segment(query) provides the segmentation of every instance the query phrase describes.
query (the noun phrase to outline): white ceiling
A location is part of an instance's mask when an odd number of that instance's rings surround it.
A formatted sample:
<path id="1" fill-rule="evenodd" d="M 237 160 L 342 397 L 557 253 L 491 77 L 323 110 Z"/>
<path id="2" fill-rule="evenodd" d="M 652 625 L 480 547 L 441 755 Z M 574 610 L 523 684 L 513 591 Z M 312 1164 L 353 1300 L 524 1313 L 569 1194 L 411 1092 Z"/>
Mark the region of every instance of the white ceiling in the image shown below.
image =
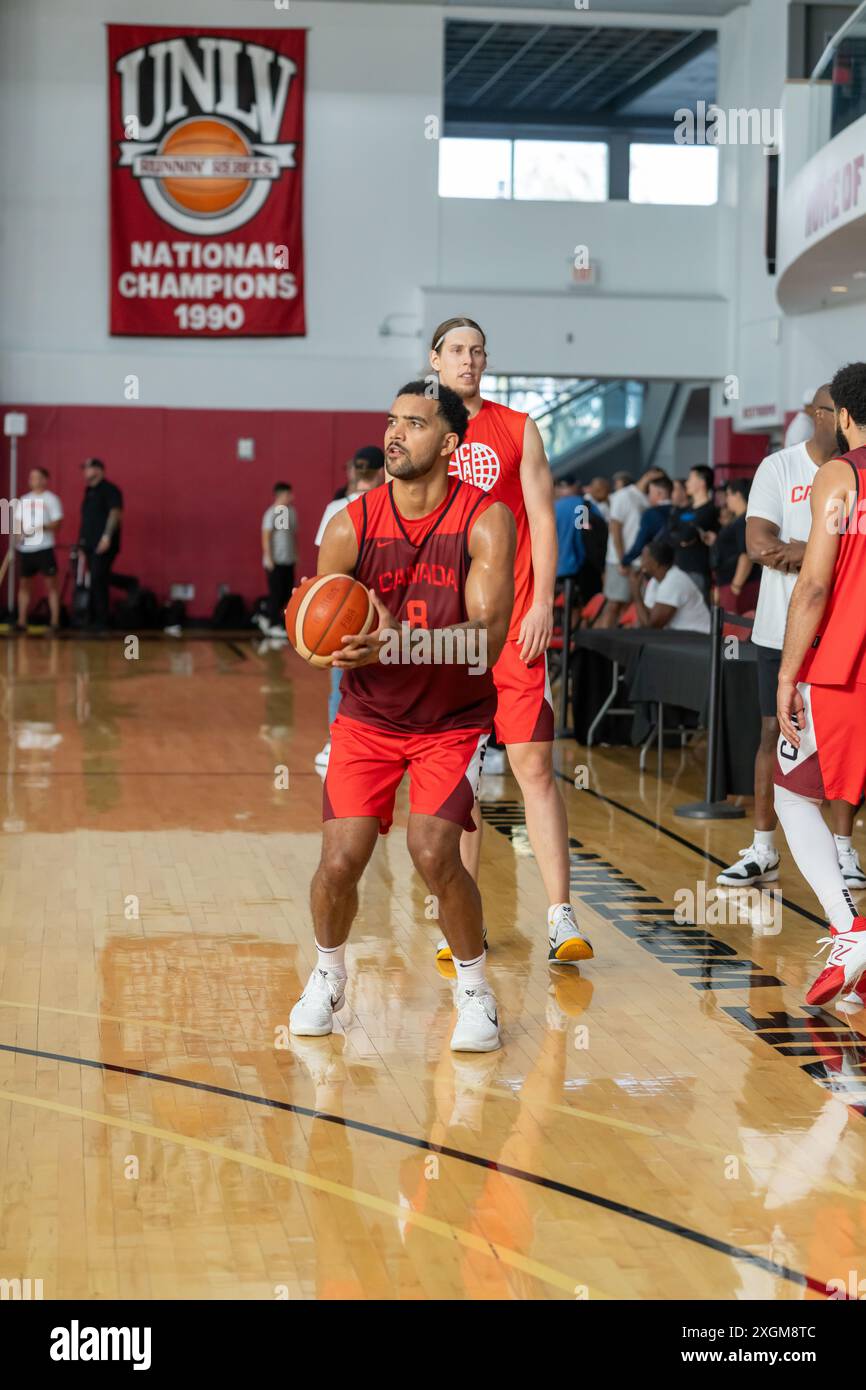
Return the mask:
<path id="1" fill-rule="evenodd" d="M 591 0 L 589 8 L 582 13 L 590 20 L 594 13 L 621 13 L 650 14 L 661 19 L 672 16 L 722 16 L 749 0 L 662 0 L 600 0 Z M 539 10 L 575 13 L 574 0 L 373 0 L 374 3 L 397 4 L 439 4 L 451 9 L 472 8 Z"/>

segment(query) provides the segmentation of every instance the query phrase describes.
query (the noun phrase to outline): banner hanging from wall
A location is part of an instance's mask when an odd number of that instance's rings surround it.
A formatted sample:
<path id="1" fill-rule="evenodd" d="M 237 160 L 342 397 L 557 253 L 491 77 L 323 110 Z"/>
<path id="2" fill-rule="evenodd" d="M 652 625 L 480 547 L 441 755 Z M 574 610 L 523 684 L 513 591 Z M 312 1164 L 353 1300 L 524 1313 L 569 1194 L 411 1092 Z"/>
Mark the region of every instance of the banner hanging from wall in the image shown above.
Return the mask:
<path id="1" fill-rule="evenodd" d="M 302 199 L 305 30 L 209 30 L 109 24 L 110 217 L 111 241 L 110 330 L 111 334 L 197 337 L 293 336 L 305 334 Z"/>

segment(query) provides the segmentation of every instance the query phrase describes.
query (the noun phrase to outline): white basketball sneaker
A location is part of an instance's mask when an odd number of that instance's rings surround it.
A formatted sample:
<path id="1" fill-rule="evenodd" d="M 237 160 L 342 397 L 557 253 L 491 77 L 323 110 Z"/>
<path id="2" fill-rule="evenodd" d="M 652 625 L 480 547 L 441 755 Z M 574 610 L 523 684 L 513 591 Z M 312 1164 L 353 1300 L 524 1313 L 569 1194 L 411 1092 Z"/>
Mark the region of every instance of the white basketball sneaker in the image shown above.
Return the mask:
<path id="1" fill-rule="evenodd" d="M 740 852 L 740 857 L 736 862 L 717 875 L 716 882 L 721 886 L 744 887 L 765 884 L 777 881 L 779 877 L 780 855 L 775 849 L 754 842 Z"/>
<path id="2" fill-rule="evenodd" d="M 851 890 L 858 891 L 866 888 L 866 876 L 860 863 L 857 850 L 852 846 L 838 850 L 838 861 L 846 886 Z"/>
<path id="3" fill-rule="evenodd" d="M 456 991 L 457 1022 L 450 1043 L 451 1051 L 482 1052 L 496 1051 L 500 1046 L 500 1036 L 496 1001 L 490 989 L 466 989 Z"/>
<path id="4" fill-rule="evenodd" d="M 322 1036 L 333 1032 L 333 1015 L 342 1008 L 345 1001 L 346 976 L 332 971 L 317 968 L 312 972 L 302 995 L 291 1011 L 289 1023 L 290 1031 L 294 1034 L 302 1036 Z"/>

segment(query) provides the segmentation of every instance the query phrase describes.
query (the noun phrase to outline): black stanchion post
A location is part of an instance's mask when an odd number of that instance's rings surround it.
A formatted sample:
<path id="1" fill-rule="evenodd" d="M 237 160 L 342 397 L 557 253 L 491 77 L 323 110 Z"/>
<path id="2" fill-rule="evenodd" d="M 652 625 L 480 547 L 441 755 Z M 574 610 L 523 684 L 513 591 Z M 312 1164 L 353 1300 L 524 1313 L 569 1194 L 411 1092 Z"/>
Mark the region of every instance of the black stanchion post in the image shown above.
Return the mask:
<path id="1" fill-rule="evenodd" d="M 684 818 L 707 819 L 735 819 L 744 817 L 744 809 L 725 800 L 717 800 L 718 786 L 718 767 L 721 733 L 722 703 L 722 679 L 723 609 L 719 606 L 713 606 L 711 615 L 710 680 L 709 691 L 705 801 L 686 804 L 675 808 L 675 814 Z"/>
<path id="2" fill-rule="evenodd" d="M 571 642 L 571 631 L 574 588 L 574 577 L 570 575 L 564 578 L 563 593 L 562 626 L 562 662 L 560 684 L 560 711 L 554 737 L 573 737 L 574 730 L 569 726 L 568 712 L 570 683 Z"/>

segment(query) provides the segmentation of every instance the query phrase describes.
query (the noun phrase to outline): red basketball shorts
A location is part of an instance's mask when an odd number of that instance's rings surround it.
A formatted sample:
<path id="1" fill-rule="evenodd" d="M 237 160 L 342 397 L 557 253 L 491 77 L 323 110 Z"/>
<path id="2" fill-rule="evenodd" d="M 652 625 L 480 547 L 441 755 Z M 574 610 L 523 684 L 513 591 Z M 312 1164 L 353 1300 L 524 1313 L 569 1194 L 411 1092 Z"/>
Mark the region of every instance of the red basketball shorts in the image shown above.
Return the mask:
<path id="1" fill-rule="evenodd" d="M 551 691 L 545 653 L 528 665 L 520 656 L 520 643 L 509 639 L 493 669 L 493 675 L 498 697 L 495 726 L 497 740 L 507 745 L 531 742 L 552 742 L 554 735 L 554 716 Z"/>
<path id="2" fill-rule="evenodd" d="M 436 733 L 412 734 L 387 731 L 338 714 L 330 729 L 331 749 L 323 796 L 323 820 L 377 816 L 381 834 L 387 833 L 392 822 L 396 793 L 405 772 L 410 774 L 410 812 L 435 816 L 474 831 L 472 811 L 489 730 L 444 730 Z"/>
<path id="3" fill-rule="evenodd" d="M 798 749 L 779 736 L 774 782 L 812 800 L 842 800 L 857 805 L 866 786 L 866 684 L 851 682 L 844 686 L 825 686 L 801 683 L 797 687 L 804 699 L 805 727 L 802 732 Z"/>

